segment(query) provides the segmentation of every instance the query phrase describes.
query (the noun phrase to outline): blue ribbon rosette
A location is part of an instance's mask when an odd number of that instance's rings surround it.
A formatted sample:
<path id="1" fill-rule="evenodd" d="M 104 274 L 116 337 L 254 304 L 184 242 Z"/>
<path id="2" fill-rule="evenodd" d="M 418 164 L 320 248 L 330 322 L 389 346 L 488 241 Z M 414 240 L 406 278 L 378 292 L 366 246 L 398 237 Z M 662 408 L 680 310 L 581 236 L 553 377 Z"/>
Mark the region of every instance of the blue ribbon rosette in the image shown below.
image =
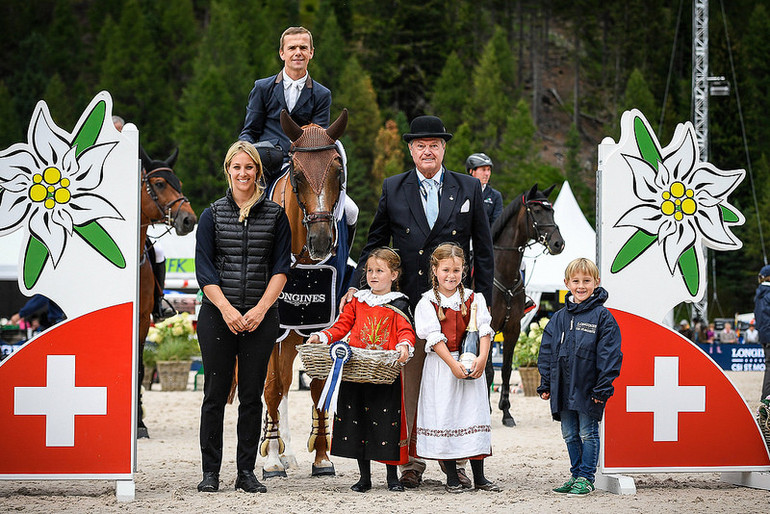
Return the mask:
<path id="1" fill-rule="evenodd" d="M 350 360 L 352 353 L 350 346 L 345 341 L 337 341 L 330 345 L 329 351 L 332 361 L 331 369 L 326 379 L 323 390 L 320 396 L 317 406 L 320 410 L 328 412 L 333 415 L 336 411 L 340 382 L 341 384 L 344 365 Z"/>

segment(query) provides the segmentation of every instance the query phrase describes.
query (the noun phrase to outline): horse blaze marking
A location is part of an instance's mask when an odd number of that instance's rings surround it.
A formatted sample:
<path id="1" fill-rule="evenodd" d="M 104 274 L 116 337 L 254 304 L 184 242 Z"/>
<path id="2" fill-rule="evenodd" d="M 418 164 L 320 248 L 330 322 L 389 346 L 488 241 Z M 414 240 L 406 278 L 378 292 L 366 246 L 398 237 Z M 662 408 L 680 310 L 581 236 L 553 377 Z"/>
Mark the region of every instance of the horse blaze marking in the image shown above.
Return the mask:
<path id="1" fill-rule="evenodd" d="M 627 412 L 652 412 L 654 429 L 653 436 L 653 441 L 678 441 L 678 416 L 680 412 L 705 412 L 705 386 L 680 386 L 678 369 L 679 357 L 666 357 L 656 356 L 654 366 L 654 386 L 627 386 L 626 394 L 627 398 L 626 407 Z"/>
<path id="2" fill-rule="evenodd" d="M 107 387 L 75 387 L 75 355 L 47 355 L 47 375 L 45 387 L 14 387 L 14 415 L 46 415 L 46 447 L 74 447 L 75 415 L 107 415 Z"/>

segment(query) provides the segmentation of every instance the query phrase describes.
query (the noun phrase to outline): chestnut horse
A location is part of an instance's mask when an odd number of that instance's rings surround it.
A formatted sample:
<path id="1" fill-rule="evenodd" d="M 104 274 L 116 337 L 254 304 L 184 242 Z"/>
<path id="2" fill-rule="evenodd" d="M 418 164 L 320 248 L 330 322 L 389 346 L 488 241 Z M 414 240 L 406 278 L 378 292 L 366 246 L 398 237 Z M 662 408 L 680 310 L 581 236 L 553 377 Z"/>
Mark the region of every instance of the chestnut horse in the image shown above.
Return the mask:
<path id="1" fill-rule="evenodd" d="M 141 387 L 145 372 L 142 357 L 145 341 L 149 330 L 154 301 L 154 294 L 156 283 L 152 267 L 145 244 L 148 226 L 152 224 L 161 223 L 175 229 L 178 235 L 185 235 L 192 231 L 197 221 L 196 215 L 192 209 L 189 200 L 182 194 L 182 185 L 172 168 L 178 156 L 178 148 L 165 160 L 152 160 L 142 148 L 141 150 L 142 173 L 141 178 L 141 210 L 140 243 L 142 247 L 140 258 L 140 299 L 138 339 L 139 343 L 138 414 L 138 437 L 147 437 L 147 430 L 142 420 Z"/>
<path id="2" fill-rule="evenodd" d="M 541 243 L 550 254 L 556 255 L 564 250 L 564 241 L 554 220 L 554 210 L 547 197 L 554 190 L 554 186 L 538 192 L 536 183 L 528 192 L 519 196 L 506 207 L 491 228 L 494 247 L 494 289 L 492 303 L 492 326 L 495 331 L 503 333 L 502 381 L 498 408 L 503 411 L 502 425 L 510 427 L 515 426 L 515 422 L 509 411 L 510 406 L 509 393 L 513 354 L 520 332 L 522 316 L 524 312 L 525 298 L 525 286 L 520 272 L 520 268 L 525 248 L 534 243 Z"/>
<path id="3" fill-rule="evenodd" d="M 344 133 L 348 117 L 346 108 L 327 130 L 313 123 L 300 128 L 284 110 L 281 114 L 282 128 L 291 141 L 291 164 L 288 172 L 278 180 L 274 188 L 272 199 L 285 209 L 292 230 L 292 253 L 296 264 L 316 264 L 330 256 L 343 241 L 338 241 L 337 224 L 335 214 L 345 179 L 342 158 L 334 142 Z M 270 359 L 264 393 L 266 408 L 264 428 L 260 452 L 266 460 L 263 466 L 263 478 L 286 476 L 285 468 L 297 463 L 291 450 L 288 423 L 287 396 L 292 379 L 293 363 L 297 354 L 296 345 L 304 343 L 303 336 L 292 330 L 287 337 L 277 344 Z M 330 446 L 330 432 L 326 413 L 315 408 L 323 387 L 323 381 L 313 380 L 310 388 L 313 401 L 313 425 L 308 443 L 308 451 L 316 451 L 312 469 L 312 475 L 333 475 L 335 471 L 327 453 Z"/>

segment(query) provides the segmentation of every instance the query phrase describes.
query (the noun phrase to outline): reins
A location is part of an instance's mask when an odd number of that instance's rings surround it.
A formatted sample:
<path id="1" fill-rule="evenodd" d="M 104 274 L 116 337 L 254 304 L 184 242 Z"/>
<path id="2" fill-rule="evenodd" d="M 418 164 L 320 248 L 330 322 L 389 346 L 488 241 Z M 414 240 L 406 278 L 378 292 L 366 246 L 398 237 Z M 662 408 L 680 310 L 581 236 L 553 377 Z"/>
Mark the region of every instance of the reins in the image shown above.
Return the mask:
<path id="1" fill-rule="evenodd" d="M 531 200 L 527 201 L 523 193 L 520 200 L 525 209 L 527 220 L 524 244 L 517 246 L 509 246 L 493 245 L 494 251 L 517 251 L 519 254 L 519 264 L 526 249 L 539 243 L 545 246 L 546 250 L 550 251 L 547 239 L 547 235 L 539 230 L 542 228 L 558 227 L 555 223 L 538 223 L 534 216 L 531 209 L 531 205 L 538 204 L 547 210 L 554 210 L 550 202 L 539 200 Z M 513 307 L 513 300 L 518 294 L 523 293 L 525 286 L 520 274 L 517 270 L 516 278 L 512 286 L 508 287 L 495 276 L 493 279 L 493 284 L 502 294 L 506 304 L 505 318 L 497 331 L 503 331 L 510 319 Z M 530 237 L 531 229 L 535 232 L 534 237 Z"/>

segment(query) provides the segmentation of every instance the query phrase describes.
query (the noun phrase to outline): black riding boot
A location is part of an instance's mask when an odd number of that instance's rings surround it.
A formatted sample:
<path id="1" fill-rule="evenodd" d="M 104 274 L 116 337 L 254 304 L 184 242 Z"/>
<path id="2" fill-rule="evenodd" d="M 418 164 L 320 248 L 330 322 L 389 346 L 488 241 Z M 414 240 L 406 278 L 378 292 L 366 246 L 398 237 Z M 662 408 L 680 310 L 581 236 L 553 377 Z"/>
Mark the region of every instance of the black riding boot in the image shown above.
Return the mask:
<path id="1" fill-rule="evenodd" d="M 152 314 L 153 321 L 158 322 L 174 314 L 174 310 L 170 307 L 166 307 L 164 304 L 164 299 L 163 290 L 165 282 L 166 271 L 165 260 L 159 263 L 153 263 L 152 267 L 156 283 L 154 290 L 154 306 Z"/>

